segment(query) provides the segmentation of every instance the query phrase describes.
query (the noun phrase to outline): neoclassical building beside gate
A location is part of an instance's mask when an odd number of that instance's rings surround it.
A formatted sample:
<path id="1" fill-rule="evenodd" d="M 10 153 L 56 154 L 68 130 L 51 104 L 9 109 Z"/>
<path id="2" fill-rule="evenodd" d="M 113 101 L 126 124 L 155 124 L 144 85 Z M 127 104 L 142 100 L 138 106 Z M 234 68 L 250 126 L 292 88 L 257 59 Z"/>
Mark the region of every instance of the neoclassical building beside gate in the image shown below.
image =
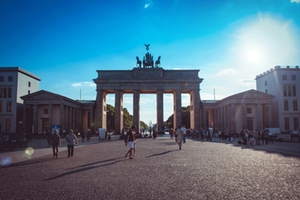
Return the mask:
<path id="1" fill-rule="evenodd" d="M 44 90 L 40 90 L 40 91 L 23 96 L 22 98 L 24 102 L 23 105 L 23 119 L 25 127 L 27 133 L 38 133 L 50 130 L 54 126 L 59 127 L 61 131 L 64 130 L 73 129 L 79 131 L 85 131 L 93 125 L 94 117 L 94 109 L 95 101 L 85 101 L 73 100 L 69 98 L 56 94 Z"/>
<path id="2" fill-rule="evenodd" d="M 106 127 L 106 94 L 115 94 L 115 125 L 114 130 L 116 134 L 121 133 L 123 126 L 123 115 L 122 111 L 123 107 L 123 94 L 129 93 L 133 95 L 133 122 L 137 127 L 138 131 L 140 127 L 140 94 L 156 94 L 156 101 L 157 106 L 156 110 L 157 116 L 157 123 L 156 127 L 158 131 L 163 130 L 163 93 L 169 93 L 173 94 L 173 101 L 174 107 L 173 111 L 174 115 L 174 127 L 181 125 L 182 118 L 181 109 L 182 104 L 181 101 L 181 94 L 186 93 L 190 94 L 190 127 L 194 129 L 198 129 L 202 126 L 201 122 L 200 97 L 199 90 L 200 92 L 200 83 L 204 80 L 198 77 L 199 70 L 165 70 L 159 67 L 147 68 L 142 68 L 138 67 L 131 70 L 97 70 L 98 76 L 94 81 L 97 86 L 96 92 L 97 90 L 95 117 L 95 123 L 96 127 Z"/>
<path id="3" fill-rule="evenodd" d="M 252 89 L 247 91 L 232 95 L 221 100 L 215 101 L 202 101 L 203 109 L 203 115 L 204 127 L 211 127 L 217 130 L 228 129 L 238 133 L 244 129 L 257 130 L 255 129 L 262 130 L 268 127 L 272 127 L 275 125 L 272 120 L 272 108 L 271 104 L 273 97 L 275 96 L 258 91 Z"/>

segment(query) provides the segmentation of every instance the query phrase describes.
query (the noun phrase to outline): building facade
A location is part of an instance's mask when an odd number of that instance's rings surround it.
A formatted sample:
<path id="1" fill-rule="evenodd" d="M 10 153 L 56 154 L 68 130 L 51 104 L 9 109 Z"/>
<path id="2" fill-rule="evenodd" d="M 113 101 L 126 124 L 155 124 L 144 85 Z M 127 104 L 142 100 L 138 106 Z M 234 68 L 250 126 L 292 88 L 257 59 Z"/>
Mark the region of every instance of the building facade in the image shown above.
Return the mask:
<path id="1" fill-rule="evenodd" d="M 57 129 L 62 133 L 64 129 L 67 133 L 69 129 L 73 129 L 76 132 L 85 132 L 89 129 L 93 129 L 94 125 L 94 107 L 95 101 L 83 101 L 73 100 L 66 97 L 43 90 L 30 94 L 21 97 L 24 101 L 23 107 L 24 113 L 23 117 L 26 128 L 27 133 L 43 133 Z"/>
<path id="2" fill-rule="evenodd" d="M 275 96 L 272 100 L 271 105 L 273 112 L 270 127 L 275 127 L 280 128 L 281 132 L 299 129 L 300 121 L 300 111 L 299 107 L 300 103 L 300 71 L 299 66 L 292 67 L 288 66 L 284 67 L 279 66 L 275 66 L 275 67 L 257 76 L 256 77 L 256 84 L 257 90 Z"/>
<path id="3" fill-rule="evenodd" d="M 39 90 L 40 79 L 39 77 L 28 72 L 18 67 L 0 67 L 0 132 L 18 132 L 22 131 L 24 125 L 23 120 L 23 101 L 20 97 L 24 95 L 29 94 L 35 92 Z"/>
<path id="4" fill-rule="evenodd" d="M 203 107 L 204 113 L 203 111 L 204 126 L 203 128 L 211 127 L 218 131 L 227 129 L 237 133 L 240 133 L 243 129 L 256 130 L 262 130 L 267 127 L 273 122 L 271 120 L 272 110 L 268 109 L 274 96 L 269 94 L 265 94 L 265 93 L 254 90 L 249 90 L 247 91 L 230 96 L 218 101 L 202 101 Z"/>

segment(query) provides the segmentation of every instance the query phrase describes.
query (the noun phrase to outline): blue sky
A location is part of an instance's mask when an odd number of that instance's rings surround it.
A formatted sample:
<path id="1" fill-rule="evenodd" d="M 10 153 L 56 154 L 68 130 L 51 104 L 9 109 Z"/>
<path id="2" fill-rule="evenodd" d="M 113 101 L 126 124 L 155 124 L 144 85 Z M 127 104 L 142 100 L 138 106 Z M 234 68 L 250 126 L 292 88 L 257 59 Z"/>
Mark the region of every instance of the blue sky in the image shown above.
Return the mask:
<path id="1" fill-rule="evenodd" d="M 136 56 L 143 57 L 146 52 L 144 44 L 150 44 L 150 53 L 156 58 L 161 55 L 161 66 L 165 69 L 200 69 L 199 76 L 204 79 L 200 86 L 201 100 L 220 99 L 247 90 L 256 88 L 255 77 L 277 65 L 286 66 L 300 65 L 300 0 L 216 0 L 212 1 L 188 0 L 120 0 L 102 1 L 32 0 L 28 1 L 14 0 L 1 0 L 0 5 L 0 66 L 18 66 L 36 75 L 41 78 L 40 89 L 63 95 L 73 99 L 79 99 L 94 100 L 96 96 L 94 80 L 97 76 L 96 70 L 130 70 L 134 68 L 136 63 Z M 156 123 L 156 104 L 155 95 L 141 95 L 141 109 L 140 118 L 145 122 Z M 165 95 L 164 119 L 168 119 L 172 112 L 172 95 Z M 124 105 L 132 114 L 132 95 L 124 95 Z M 182 94 L 182 105 L 187 107 L 189 97 Z M 107 95 L 107 102 L 114 105 L 114 95 Z"/>

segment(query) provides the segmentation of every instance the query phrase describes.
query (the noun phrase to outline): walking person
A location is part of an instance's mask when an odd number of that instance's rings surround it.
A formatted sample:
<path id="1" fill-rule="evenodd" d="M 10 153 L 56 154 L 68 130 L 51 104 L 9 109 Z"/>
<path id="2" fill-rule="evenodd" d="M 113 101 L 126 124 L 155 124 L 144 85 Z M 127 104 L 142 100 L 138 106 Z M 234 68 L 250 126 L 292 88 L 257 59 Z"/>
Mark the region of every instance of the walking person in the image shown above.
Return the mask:
<path id="1" fill-rule="evenodd" d="M 183 129 L 182 131 L 181 126 L 179 126 L 176 131 L 177 139 L 177 141 L 179 148 L 180 151 L 181 149 L 183 138 L 183 134 L 184 136 Z"/>
<path id="2" fill-rule="evenodd" d="M 69 133 L 66 137 L 67 138 L 65 138 L 67 142 L 68 152 L 68 159 L 70 156 L 73 157 L 74 148 L 74 144 L 78 145 L 76 144 L 78 144 L 78 139 L 75 134 L 74 135 L 72 128 L 71 130 L 70 128 Z"/>
<path id="3" fill-rule="evenodd" d="M 181 129 L 183 132 L 183 143 L 186 143 L 186 129 L 184 124 Z"/>
<path id="4" fill-rule="evenodd" d="M 127 132 L 127 136 L 125 137 L 127 137 L 125 145 L 126 147 L 128 143 L 129 147 L 129 149 L 125 155 L 125 157 L 128 157 L 128 153 L 129 154 L 129 158 L 132 159 L 133 159 L 132 155 L 134 147 L 135 135 L 133 132 L 135 132 L 136 128 L 135 125 L 134 127 L 133 125 L 131 130 Z"/>
<path id="5" fill-rule="evenodd" d="M 51 135 L 51 140 L 53 152 L 53 158 L 57 158 L 58 156 L 58 146 L 62 145 L 61 144 L 61 139 L 58 133 L 58 130 L 56 130 L 55 129 L 54 134 Z"/>

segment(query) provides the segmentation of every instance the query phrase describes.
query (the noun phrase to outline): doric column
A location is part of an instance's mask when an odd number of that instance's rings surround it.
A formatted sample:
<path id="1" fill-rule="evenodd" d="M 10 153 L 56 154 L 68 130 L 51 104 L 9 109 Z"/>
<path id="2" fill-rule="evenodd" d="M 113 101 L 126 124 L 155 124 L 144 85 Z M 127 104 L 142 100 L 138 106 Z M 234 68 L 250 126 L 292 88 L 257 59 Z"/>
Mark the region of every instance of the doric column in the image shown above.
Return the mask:
<path id="1" fill-rule="evenodd" d="M 34 119 L 33 121 L 34 127 L 34 133 L 38 133 L 38 106 L 36 103 L 34 106 L 34 117 L 33 115 Z"/>
<path id="2" fill-rule="evenodd" d="M 247 104 L 246 103 L 242 103 L 242 113 L 243 125 L 243 129 L 248 128 L 247 125 Z"/>
<path id="3" fill-rule="evenodd" d="M 91 118 L 90 117 L 91 123 L 92 124 L 94 124 L 94 128 L 96 129 L 101 128 L 106 128 L 106 91 L 105 91 L 101 89 L 97 89 L 96 108 L 95 119 Z M 117 102 L 117 99 L 116 100 Z"/>
<path id="4" fill-rule="evenodd" d="M 80 109 L 78 109 L 78 118 L 79 126 L 80 130 L 85 131 L 83 128 L 83 113 L 81 112 L 84 112 Z"/>
<path id="5" fill-rule="evenodd" d="M 157 119 L 157 130 L 159 131 L 164 130 L 163 123 L 163 108 L 164 110 L 163 105 L 163 90 L 160 89 L 156 91 L 157 109 L 156 107 Z"/>
<path id="6" fill-rule="evenodd" d="M 60 121 L 59 119 L 60 123 L 60 127 L 61 133 L 65 128 L 65 126 L 64 123 L 65 125 L 64 121 L 65 115 L 64 117 L 65 113 L 64 110 L 64 106 L 61 102 L 60 107 Z"/>
<path id="7" fill-rule="evenodd" d="M 65 106 L 65 113 L 66 113 L 64 121 L 65 123 L 65 125 L 68 130 L 66 130 L 68 134 L 70 127 L 71 129 L 69 118 L 70 120 L 70 110 L 69 106 Z"/>
<path id="8" fill-rule="evenodd" d="M 236 129 L 236 117 L 235 108 L 235 104 L 231 104 L 231 109 L 230 113 L 231 119 L 231 128 L 234 132 L 238 131 Z"/>
<path id="9" fill-rule="evenodd" d="M 140 94 L 139 90 L 133 90 L 133 125 L 137 126 L 136 127 L 136 131 L 139 132 L 140 132 Z"/>
<path id="10" fill-rule="evenodd" d="M 224 107 L 222 107 L 224 106 L 220 107 L 220 111 L 221 121 L 221 125 L 222 129 L 221 127 L 222 130 L 226 129 L 224 122 Z"/>
<path id="11" fill-rule="evenodd" d="M 173 101 L 174 107 L 174 125 L 175 127 L 173 128 L 177 128 L 177 127 L 182 125 L 182 118 L 181 101 L 181 90 L 177 90 L 179 89 L 175 90 L 173 94 L 174 98 L 174 103 Z"/>
<path id="12" fill-rule="evenodd" d="M 190 128 L 199 130 L 201 128 L 200 117 L 200 99 L 199 88 L 195 89 L 190 92 Z"/>
<path id="13" fill-rule="evenodd" d="M 116 134 L 120 134 L 121 132 L 121 130 L 123 126 L 123 112 L 122 108 L 123 98 L 123 92 L 120 90 L 116 90 L 115 93 L 115 132 Z"/>
<path id="14" fill-rule="evenodd" d="M 257 121 L 256 119 L 257 123 L 257 126 L 256 126 L 258 130 L 262 130 L 262 105 L 261 104 L 257 104 L 257 110 L 256 115 Z"/>
<path id="15" fill-rule="evenodd" d="M 74 107 L 71 107 L 71 125 L 75 131 L 77 127 L 75 125 L 75 120 L 74 122 L 75 116 L 74 112 L 75 114 Z"/>
<path id="16" fill-rule="evenodd" d="M 52 133 L 53 118 L 53 104 L 51 103 L 47 106 L 49 106 L 49 110 L 48 114 L 49 118 L 49 127 Z"/>

